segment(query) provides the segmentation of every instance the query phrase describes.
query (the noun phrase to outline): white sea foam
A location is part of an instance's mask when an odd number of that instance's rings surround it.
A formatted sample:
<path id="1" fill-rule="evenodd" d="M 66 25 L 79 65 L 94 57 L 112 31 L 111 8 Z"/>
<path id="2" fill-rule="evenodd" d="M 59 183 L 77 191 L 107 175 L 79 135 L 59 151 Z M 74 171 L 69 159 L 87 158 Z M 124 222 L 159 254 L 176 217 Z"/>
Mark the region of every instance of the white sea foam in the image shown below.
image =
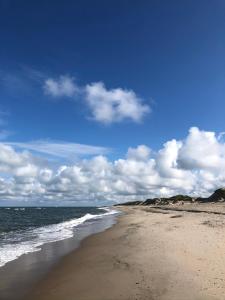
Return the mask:
<path id="1" fill-rule="evenodd" d="M 11 261 L 16 259 L 24 254 L 41 250 L 41 246 L 44 244 L 58 241 L 69 238 L 74 236 L 74 228 L 83 223 L 89 220 L 94 219 L 100 219 L 107 216 L 119 213 L 115 210 L 111 209 L 107 207 L 108 208 L 103 208 L 106 212 L 102 214 L 94 215 L 89 213 L 80 218 L 74 219 L 57 224 L 53 224 L 24 231 L 16 234 L 14 238 L 10 238 L 10 243 L 5 240 L 3 245 L 0 244 L 0 267 Z M 13 245 L 11 244 L 13 240 Z"/>

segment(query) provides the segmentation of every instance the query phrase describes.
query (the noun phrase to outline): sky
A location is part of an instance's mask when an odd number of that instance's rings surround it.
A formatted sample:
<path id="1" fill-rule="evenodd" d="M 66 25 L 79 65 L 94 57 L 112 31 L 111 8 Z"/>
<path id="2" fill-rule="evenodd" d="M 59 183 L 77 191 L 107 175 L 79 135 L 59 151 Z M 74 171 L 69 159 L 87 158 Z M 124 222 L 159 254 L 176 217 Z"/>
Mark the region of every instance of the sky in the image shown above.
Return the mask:
<path id="1" fill-rule="evenodd" d="M 48 1 L 0 0 L 0 205 L 108 205 L 129 200 L 168 196 L 181 193 L 206 196 L 215 189 L 225 185 L 225 142 L 224 138 L 225 124 L 224 117 L 225 97 L 225 3 L 221 0 L 127 1 L 123 0 L 93 1 Z"/>

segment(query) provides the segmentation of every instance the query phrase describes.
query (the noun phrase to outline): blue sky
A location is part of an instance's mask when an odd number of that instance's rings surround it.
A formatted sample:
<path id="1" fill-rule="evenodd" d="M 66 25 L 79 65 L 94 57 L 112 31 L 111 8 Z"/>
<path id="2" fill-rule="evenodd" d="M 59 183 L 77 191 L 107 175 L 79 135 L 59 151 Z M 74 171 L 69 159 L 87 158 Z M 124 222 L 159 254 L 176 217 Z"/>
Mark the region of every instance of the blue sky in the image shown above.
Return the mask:
<path id="1" fill-rule="evenodd" d="M 194 126 L 204 131 L 219 133 L 224 131 L 225 85 L 225 2 L 220 0 L 214 1 L 101 1 L 21 1 L 0 0 L 0 35 L 1 39 L 0 56 L 0 135 L 4 143 L 11 143 L 13 149 L 26 149 L 33 152 L 30 142 L 41 143 L 45 141 L 49 147 L 54 147 L 53 143 L 65 143 L 67 153 L 58 157 L 63 158 L 68 154 L 71 159 L 73 155 L 68 148 L 71 143 L 94 146 L 92 154 L 107 154 L 110 160 L 119 159 L 125 155 L 129 147 L 133 148 L 143 144 L 156 151 L 162 148 L 164 143 L 172 139 L 181 140 L 187 136 L 189 128 Z M 123 99 L 129 98 L 139 111 L 127 113 L 127 105 L 121 115 L 114 111 L 116 94 L 122 92 Z M 106 123 L 100 116 L 96 117 L 97 110 L 105 100 L 108 96 L 113 114 Z M 88 87 L 96 88 L 95 84 L 101 82 L 102 86 L 96 97 L 92 95 L 88 98 Z M 68 80 L 72 87 L 69 94 L 63 90 L 63 78 Z M 57 96 L 47 84 L 50 79 L 57 91 Z M 90 156 L 90 152 L 81 150 L 83 157 Z M 75 153 L 73 159 L 77 160 L 81 153 Z"/>

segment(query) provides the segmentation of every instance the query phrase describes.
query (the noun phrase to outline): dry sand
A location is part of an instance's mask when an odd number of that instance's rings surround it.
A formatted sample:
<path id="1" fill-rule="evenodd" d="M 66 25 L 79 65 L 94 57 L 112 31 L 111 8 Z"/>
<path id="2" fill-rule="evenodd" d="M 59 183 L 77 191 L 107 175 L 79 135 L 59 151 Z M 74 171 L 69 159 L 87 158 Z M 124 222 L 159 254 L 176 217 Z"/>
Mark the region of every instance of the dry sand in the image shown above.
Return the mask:
<path id="1" fill-rule="evenodd" d="M 151 208 L 147 207 L 125 207 L 121 208 L 126 214 L 120 217 L 118 223 L 113 227 L 105 232 L 94 235 L 84 240 L 80 248 L 64 258 L 33 290 L 25 299 L 40 300 L 138 300 L 144 299 L 171 300 L 194 300 L 225 299 L 225 206 L 213 204 L 207 205 L 191 205 L 176 207 Z M 199 213 L 186 211 L 187 209 L 200 211 Z M 179 212 L 170 209 L 178 209 L 183 209 Z"/>

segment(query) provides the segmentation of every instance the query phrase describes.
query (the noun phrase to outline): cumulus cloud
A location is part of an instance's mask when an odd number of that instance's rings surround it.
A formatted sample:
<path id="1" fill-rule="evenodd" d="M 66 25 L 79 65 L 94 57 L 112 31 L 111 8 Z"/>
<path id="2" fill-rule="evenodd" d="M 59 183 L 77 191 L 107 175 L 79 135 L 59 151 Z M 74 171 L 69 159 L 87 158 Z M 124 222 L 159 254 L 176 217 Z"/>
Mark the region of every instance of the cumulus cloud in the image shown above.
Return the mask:
<path id="1" fill-rule="evenodd" d="M 143 145 L 140 145 L 136 148 L 129 148 L 127 154 L 127 158 L 131 160 L 144 160 L 144 161 L 148 159 L 150 155 L 151 151 L 150 150 L 147 146 Z"/>
<path id="2" fill-rule="evenodd" d="M 55 98 L 66 97 L 73 100 L 78 94 L 82 96 L 90 111 L 91 119 L 104 124 L 117 123 L 127 119 L 136 122 L 141 122 L 145 115 L 151 111 L 150 105 L 144 104 L 144 100 L 137 96 L 134 91 L 120 88 L 108 89 L 107 90 L 103 82 L 96 82 L 88 84 L 84 86 L 79 86 L 74 82 L 74 78 L 69 76 L 61 76 L 57 79 L 51 78 L 46 79 L 43 87 L 46 94 Z"/>
<path id="3" fill-rule="evenodd" d="M 107 90 L 103 82 L 98 82 L 87 85 L 85 89 L 86 95 L 86 100 L 89 107 L 91 111 L 92 118 L 97 121 L 107 124 L 115 122 L 120 122 L 125 119 L 130 119 L 136 122 L 140 122 L 146 114 L 150 112 L 150 107 L 144 104 L 142 100 L 136 95 L 134 91 L 119 88 Z"/>
<path id="4" fill-rule="evenodd" d="M 181 150 L 179 153 L 178 162 L 182 168 L 189 169 L 214 169 L 218 170 L 220 168 L 225 168 L 225 146 L 221 139 L 219 134 L 218 138 L 214 132 L 210 132 L 200 131 L 198 128 L 194 127 L 190 129 L 189 134 L 183 145 Z"/>
<path id="5" fill-rule="evenodd" d="M 225 185 L 225 143 L 213 132 L 203 131 L 193 126 L 184 140 L 178 140 L 174 139 L 166 142 L 159 151 L 155 152 L 145 145 L 141 145 L 135 148 L 129 148 L 124 157 L 111 161 L 104 155 L 99 155 L 89 158 L 81 159 L 75 163 L 53 166 L 37 159 L 36 155 L 24 150 L 20 151 L 13 145 L 0 144 L 0 194 L 2 200 L 15 200 L 40 201 L 47 204 L 74 204 L 78 203 L 101 204 L 160 196 L 168 196 L 180 193 L 194 195 L 207 195 L 215 189 Z"/>
<path id="6" fill-rule="evenodd" d="M 73 77 L 68 76 L 64 75 L 66 76 L 61 76 L 57 79 L 49 78 L 45 80 L 44 85 L 44 89 L 45 93 L 51 96 L 56 98 L 59 97 L 73 97 L 79 90 L 78 86 L 75 84 L 74 79 Z"/>

